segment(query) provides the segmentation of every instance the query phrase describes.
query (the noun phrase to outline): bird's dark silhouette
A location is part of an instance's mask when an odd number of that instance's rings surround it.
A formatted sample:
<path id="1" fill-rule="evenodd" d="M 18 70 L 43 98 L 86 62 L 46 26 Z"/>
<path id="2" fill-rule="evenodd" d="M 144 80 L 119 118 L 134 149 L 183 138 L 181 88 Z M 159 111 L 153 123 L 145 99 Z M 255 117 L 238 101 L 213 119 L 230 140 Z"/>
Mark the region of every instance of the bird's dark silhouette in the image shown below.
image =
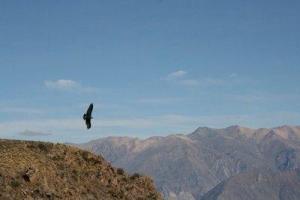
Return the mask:
<path id="1" fill-rule="evenodd" d="M 93 119 L 92 116 L 93 107 L 93 103 L 91 103 L 88 108 L 86 112 L 83 116 L 83 118 L 85 121 L 87 128 L 88 129 L 92 128 L 91 127 L 91 119 Z"/>

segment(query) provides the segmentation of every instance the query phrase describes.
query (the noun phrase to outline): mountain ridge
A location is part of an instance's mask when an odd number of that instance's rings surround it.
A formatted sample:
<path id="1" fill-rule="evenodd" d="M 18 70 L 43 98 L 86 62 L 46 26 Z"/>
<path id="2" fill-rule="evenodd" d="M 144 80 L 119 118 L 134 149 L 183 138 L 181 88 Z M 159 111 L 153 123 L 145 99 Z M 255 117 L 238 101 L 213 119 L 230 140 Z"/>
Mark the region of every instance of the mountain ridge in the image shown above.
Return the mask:
<path id="1" fill-rule="evenodd" d="M 129 171 L 138 171 L 154 178 L 155 183 L 158 189 L 163 193 L 166 198 L 173 199 L 199 199 L 209 191 L 215 187 L 220 183 L 235 175 L 255 169 L 269 169 L 276 172 L 281 172 L 289 170 L 294 170 L 300 166 L 300 130 L 299 126 L 280 126 L 273 128 L 262 128 L 254 129 L 235 125 L 220 129 L 204 127 L 200 127 L 190 134 L 175 134 L 163 137 L 152 137 L 145 139 L 132 138 L 126 137 L 126 139 L 117 137 L 103 138 L 92 143 L 87 143 L 79 145 L 80 147 L 102 155 L 109 160 L 116 166 L 123 167 Z"/>

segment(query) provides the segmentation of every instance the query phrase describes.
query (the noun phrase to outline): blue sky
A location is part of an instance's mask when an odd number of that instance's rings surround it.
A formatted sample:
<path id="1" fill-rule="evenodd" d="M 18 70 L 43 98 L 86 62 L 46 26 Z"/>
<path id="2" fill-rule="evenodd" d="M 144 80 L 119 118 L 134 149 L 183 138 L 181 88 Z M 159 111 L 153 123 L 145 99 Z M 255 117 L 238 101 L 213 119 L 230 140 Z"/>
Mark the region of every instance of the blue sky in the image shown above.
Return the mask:
<path id="1" fill-rule="evenodd" d="M 0 138 L 32 139 L 69 142 L 79 142 L 112 135 L 140 137 L 144 138 L 154 135 L 166 135 L 174 133 L 188 133 L 200 126 L 224 127 L 236 124 L 251 127 L 271 127 L 285 124 L 299 125 L 300 113 L 300 75 L 300 2 L 295 0 L 285 2 L 277 0 L 255 0 L 251 1 L 231 0 L 226 1 L 206 0 L 168 0 L 84 1 L 24 1 L 2 0 L 0 4 Z M 81 118 L 84 111 L 91 101 L 95 106 L 93 129 L 86 131 Z"/>

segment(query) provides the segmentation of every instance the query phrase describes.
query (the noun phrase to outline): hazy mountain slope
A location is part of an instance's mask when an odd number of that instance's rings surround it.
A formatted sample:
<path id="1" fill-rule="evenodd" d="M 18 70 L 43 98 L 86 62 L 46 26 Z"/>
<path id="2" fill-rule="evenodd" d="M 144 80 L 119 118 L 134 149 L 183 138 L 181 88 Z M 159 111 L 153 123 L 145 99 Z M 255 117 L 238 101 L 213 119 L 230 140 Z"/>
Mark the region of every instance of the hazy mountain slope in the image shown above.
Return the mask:
<path id="1" fill-rule="evenodd" d="M 120 169 L 115 169 L 100 156 L 94 155 L 86 151 L 60 144 L 56 144 L 24 141 L 0 140 L 0 199 L 95 199 L 101 199 L 105 200 L 114 199 L 162 199 L 156 191 L 150 178 L 135 175 L 130 176 Z"/>
<path id="2" fill-rule="evenodd" d="M 272 129 L 252 129 L 236 126 L 232 126 L 224 129 L 199 128 L 193 133 L 186 135 L 173 135 L 165 137 L 154 137 L 144 140 L 140 140 L 135 138 L 121 137 L 113 137 L 97 140 L 81 145 L 81 147 L 102 155 L 116 166 L 123 167 L 131 172 L 138 171 L 153 177 L 159 190 L 163 192 L 166 197 L 173 197 L 179 199 L 193 199 L 191 195 L 196 199 L 200 198 L 207 192 L 221 182 L 234 175 L 254 169 L 271 169 L 274 171 L 281 171 L 290 170 L 298 168 L 300 159 L 300 128 L 285 126 Z"/>
<path id="3" fill-rule="evenodd" d="M 252 171 L 236 175 L 223 182 L 219 184 L 213 189 L 206 194 L 201 200 L 262 200 L 298 200 L 300 196 L 300 171 L 296 170 L 281 172 L 275 172 L 262 170 L 260 171 Z"/>

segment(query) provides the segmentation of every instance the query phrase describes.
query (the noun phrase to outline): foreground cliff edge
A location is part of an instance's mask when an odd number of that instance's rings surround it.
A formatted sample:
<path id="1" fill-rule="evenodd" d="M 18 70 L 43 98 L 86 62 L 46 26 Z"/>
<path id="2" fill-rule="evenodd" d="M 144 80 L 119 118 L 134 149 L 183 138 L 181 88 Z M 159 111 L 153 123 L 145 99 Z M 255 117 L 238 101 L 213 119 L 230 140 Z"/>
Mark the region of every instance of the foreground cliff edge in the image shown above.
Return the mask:
<path id="1" fill-rule="evenodd" d="M 161 195 L 157 192 L 151 179 L 137 174 L 129 175 L 121 169 L 114 168 L 100 156 L 72 147 L 61 144 L 56 144 L 39 142 L 8 140 L 0 140 L 0 199 L 101 199 L 105 200 L 116 199 L 128 199 L 132 200 L 137 199 L 162 200 Z"/>

